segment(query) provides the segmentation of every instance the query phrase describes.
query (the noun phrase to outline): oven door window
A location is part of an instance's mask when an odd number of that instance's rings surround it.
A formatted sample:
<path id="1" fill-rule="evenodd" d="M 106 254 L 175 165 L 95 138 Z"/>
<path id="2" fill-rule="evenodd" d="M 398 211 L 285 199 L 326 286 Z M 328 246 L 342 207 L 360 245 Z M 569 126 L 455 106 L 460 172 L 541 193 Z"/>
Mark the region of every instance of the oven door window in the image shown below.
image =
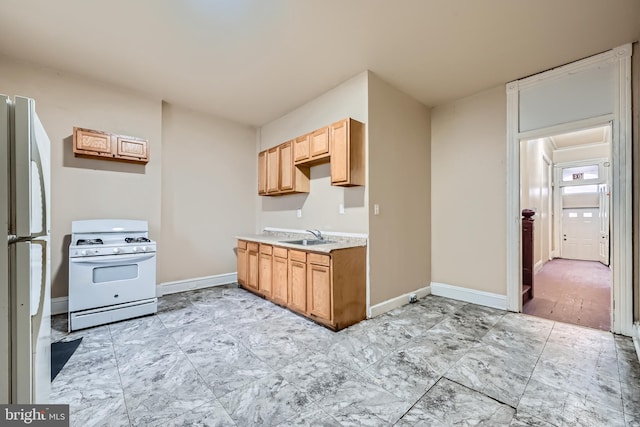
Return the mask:
<path id="1" fill-rule="evenodd" d="M 135 279 L 138 277 L 138 264 L 131 264 L 129 265 L 123 265 L 99 267 L 95 267 L 93 270 L 93 283 L 101 283 Z"/>

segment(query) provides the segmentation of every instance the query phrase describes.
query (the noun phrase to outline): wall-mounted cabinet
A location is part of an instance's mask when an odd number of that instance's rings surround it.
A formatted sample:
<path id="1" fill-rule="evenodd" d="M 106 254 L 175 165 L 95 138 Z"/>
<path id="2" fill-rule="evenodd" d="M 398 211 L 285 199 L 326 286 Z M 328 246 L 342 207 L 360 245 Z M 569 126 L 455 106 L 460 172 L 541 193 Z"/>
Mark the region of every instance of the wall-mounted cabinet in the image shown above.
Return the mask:
<path id="1" fill-rule="evenodd" d="M 309 180 L 310 172 L 308 167 L 296 167 L 294 164 L 294 141 L 289 141 L 261 152 L 258 154 L 258 195 L 276 196 L 293 193 L 302 193 L 309 192 Z"/>
<path id="2" fill-rule="evenodd" d="M 309 167 L 327 162 L 331 162 L 331 184 L 335 186 L 360 186 L 365 185 L 365 146 L 364 123 L 348 118 L 340 121 L 261 152 L 258 157 L 258 194 L 270 196 L 294 193 L 309 192 Z"/>
<path id="3" fill-rule="evenodd" d="M 146 164 L 149 160 L 149 148 L 147 140 L 140 138 L 113 134 L 94 130 L 79 128 L 75 127 L 73 134 L 73 151 L 75 156 L 79 157 L 110 160 Z"/>
<path id="4" fill-rule="evenodd" d="M 335 123 L 330 126 L 331 155 L 331 179 L 332 185 L 345 186 L 360 186 L 365 185 L 365 162 L 364 139 L 364 124 L 352 119 L 346 119 Z"/>
<path id="5" fill-rule="evenodd" d="M 336 250 L 328 254 L 292 249 L 261 243 L 258 251 L 258 243 L 238 240 L 238 282 L 242 287 L 314 320 L 334 330 L 338 330 L 358 322 L 366 317 L 366 247 L 356 247 Z"/>

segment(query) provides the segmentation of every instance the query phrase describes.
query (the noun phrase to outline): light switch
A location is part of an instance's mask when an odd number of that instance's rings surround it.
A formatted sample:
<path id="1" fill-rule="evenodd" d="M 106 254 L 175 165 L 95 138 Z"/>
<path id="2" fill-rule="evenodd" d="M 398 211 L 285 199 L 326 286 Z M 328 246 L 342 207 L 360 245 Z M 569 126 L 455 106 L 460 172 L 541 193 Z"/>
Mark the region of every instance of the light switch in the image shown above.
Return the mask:
<path id="1" fill-rule="evenodd" d="M 380 211 L 379 206 L 379 204 L 374 204 L 374 215 L 379 215 Z"/>
<path id="2" fill-rule="evenodd" d="M 297 218 L 302 218 L 302 209 L 298 208 L 300 209 L 297 209 Z"/>
<path id="3" fill-rule="evenodd" d="M 345 214 L 344 204 L 340 203 L 339 206 L 339 214 Z"/>

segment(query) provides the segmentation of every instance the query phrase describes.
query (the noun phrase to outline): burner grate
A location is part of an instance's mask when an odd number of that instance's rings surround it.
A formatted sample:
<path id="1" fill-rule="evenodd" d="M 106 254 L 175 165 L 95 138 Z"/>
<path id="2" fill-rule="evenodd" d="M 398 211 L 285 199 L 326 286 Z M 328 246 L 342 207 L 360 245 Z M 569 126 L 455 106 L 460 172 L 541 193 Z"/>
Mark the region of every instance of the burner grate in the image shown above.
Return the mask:
<path id="1" fill-rule="evenodd" d="M 100 238 L 96 239 L 80 239 L 77 241 L 77 245 L 99 245 L 103 244 L 103 243 L 102 239 L 98 239 Z"/>
<path id="2" fill-rule="evenodd" d="M 143 243 L 150 242 L 151 240 L 145 237 L 138 237 L 134 238 L 132 237 L 128 237 L 124 239 L 126 243 Z"/>

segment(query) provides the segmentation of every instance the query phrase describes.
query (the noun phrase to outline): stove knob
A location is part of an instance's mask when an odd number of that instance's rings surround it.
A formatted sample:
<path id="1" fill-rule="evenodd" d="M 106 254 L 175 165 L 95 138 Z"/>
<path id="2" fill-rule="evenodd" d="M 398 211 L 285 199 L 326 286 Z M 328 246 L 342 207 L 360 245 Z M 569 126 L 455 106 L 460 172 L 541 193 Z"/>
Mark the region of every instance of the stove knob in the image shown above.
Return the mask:
<path id="1" fill-rule="evenodd" d="M 87 256 L 88 254 L 87 250 L 83 250 L 79 252 L 81 253 L 80 254 L 83 256 Z"/>
<path id="2" fill-rule="evenodd" d="M 121 252 L 121 249 L 119 248 L 114 248 L 113 251 L 113 253 L 117 254 Z"/>
<path id="3" fill-rule="evenodd" d="M 149 249 L 145 246 L 143 246 L 142 249 L 143 252 L 145 252 Z"/>
<path id="4" fill-rule="evenodd" d="M 139 248 L 137 247 L 133 247 L 132 250 L 133 253 L 138 252 Z"/>

